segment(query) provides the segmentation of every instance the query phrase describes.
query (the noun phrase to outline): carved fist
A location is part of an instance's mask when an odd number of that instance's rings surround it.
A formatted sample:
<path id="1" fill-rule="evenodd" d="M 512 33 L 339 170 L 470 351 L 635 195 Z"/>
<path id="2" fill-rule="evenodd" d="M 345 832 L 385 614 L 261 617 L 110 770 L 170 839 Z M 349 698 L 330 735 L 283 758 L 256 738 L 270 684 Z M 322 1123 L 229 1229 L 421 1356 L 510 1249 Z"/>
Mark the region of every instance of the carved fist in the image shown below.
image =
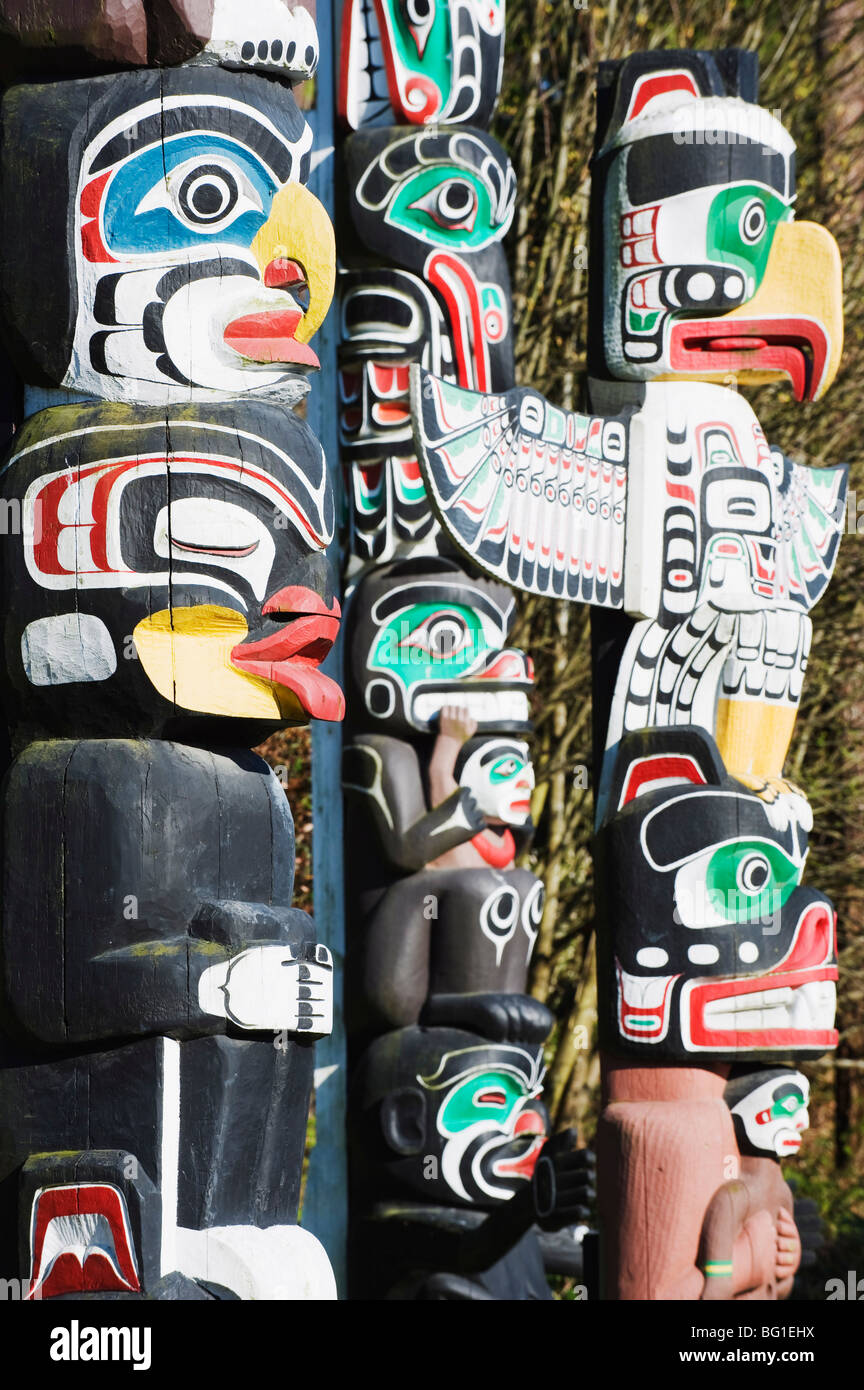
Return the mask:
<path id="1" fill-rule="evenodd" d="M 576 1129 L 568 1129 L 550 1139 L 544 1147 L 537 1162 L 532 1181 L 532 1190 L 537 1221 L 541 1228 L 550 1231 L 588 1219 L 595 1196 L 596 1164 L 595 1154 L 588 1150 L 575 1148 L 578 1137 Z"/>
<path id="2" fill-rule="evenodd" d="M 199 982 L 199 1004 L 205 1012 L 226 1018 L 240 1029 L 286 1031 L 309 1036 L 324 1036 L 332 1030 L 333 994 L 332 959 L 327 948 L 309 943 L 302 947 L 302 960 L 290 945 L 261 945 L 241 951 L 229 960 L 205 969 Z"/>

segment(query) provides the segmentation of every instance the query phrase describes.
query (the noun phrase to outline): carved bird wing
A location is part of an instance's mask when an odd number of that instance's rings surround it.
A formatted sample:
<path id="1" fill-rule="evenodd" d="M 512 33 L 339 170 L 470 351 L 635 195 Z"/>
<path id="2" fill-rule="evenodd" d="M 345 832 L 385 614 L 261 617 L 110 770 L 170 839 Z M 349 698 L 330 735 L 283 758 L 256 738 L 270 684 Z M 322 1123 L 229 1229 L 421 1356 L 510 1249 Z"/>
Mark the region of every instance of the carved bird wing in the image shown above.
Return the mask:
<path id="1" fill-rule="evenodd" d="M 519 387 L 500 394 L 481 394 L 447 384 L 419 367 L 412 369 L 412 401 L 418 449 L 430 496 L 446 533 L 483 571 L 524 591 L 607 607 L 622 608 L 624 599 L 624 545 L 627 498 L 627 418 L 588 416 L 556 409 L 535 391 Z"/>

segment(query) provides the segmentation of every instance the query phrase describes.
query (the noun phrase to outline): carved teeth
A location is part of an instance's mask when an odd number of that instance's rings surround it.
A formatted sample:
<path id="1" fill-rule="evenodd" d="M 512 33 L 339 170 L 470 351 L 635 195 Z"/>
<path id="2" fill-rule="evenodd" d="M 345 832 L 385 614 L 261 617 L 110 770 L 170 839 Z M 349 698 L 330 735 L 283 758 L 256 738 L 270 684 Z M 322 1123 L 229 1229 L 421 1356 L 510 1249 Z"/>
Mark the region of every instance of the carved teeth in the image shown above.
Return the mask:
<path id="1" fill-rule="evenodd" d="M 445 704 L 457 697 L 460 704 L 466 707 L 471 717 L 481 723 L 490 723 L 498 721 L 527 723 L 530 719 L 529 702 L 526 694 L 514 691 L 479 691 L 450 689 L 445 691 L 419 693 L 413 704 L 413 714 L 416 721 L 423 723 L 428 722 Z"/>
<path id="2" fill-rule="evenodd" d="M 704 1006 L 704 1020 L 713 1030 L 828 1030 L 833 1028 L 836 1002 L 836 986 L 831 981 L 811 981 L 795 989 L 789 988 L 759 990 L 730 998 L 713 1000 Z"/>

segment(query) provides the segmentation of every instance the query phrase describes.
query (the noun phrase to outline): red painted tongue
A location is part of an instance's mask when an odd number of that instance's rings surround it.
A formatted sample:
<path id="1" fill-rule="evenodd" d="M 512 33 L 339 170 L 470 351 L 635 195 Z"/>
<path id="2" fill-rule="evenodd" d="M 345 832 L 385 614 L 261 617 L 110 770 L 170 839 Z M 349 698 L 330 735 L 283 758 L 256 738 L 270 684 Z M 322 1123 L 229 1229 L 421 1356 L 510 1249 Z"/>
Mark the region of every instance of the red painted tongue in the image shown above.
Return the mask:
<path id="1" fill-rule="evenodd" d="M 303 286 L 307 284 L 305 272 L 299 262 L 287 257 L 277 257 L 269 263 L 264 272 L 264 284 L 269 288 L 282 288 Z"/>
<path id="2" fill-rule="evenodd" d="M 271 595 L 262 608 L 263 615 L 281 615 L 287 619 L 276 631 L 256 641 L 238 644 L 231 651 L 231 662 L 239 669 L 291 690 L 297 697 L 302 708 L 310 717 L 337 723 L 344 718 L 345 704 L 343 692 L 337 683 L 318 669 L 338 636 L 341 612 L 340 604 L 334 599 L 329 605 L 321 596 L 302 586 L 288 586 Z"/>
<path id="3" fill-rule="evenodd" d="M 302 320 L 304 314 L 298 309 L 264 311 L 243 316 L 230 322 L 224 330 L 223 337 L 227 346 L 240 355 L 254 361 L 265 363 L 293 363 L 314 367 L 321 366 L 318 357 L 308 345 L 297 341 L 294 335 Z"/>
<path id="4" fill-rule="evenodd" d="M 275 661 L 244 660 L 242 666 L 243 670 L 291 690 L 297 697 L 302 708 L 310 717 L 330 722 L 341 722 L 345 713 L 345 697 L 339 685 L 316 667 L 289 660 Z"/>

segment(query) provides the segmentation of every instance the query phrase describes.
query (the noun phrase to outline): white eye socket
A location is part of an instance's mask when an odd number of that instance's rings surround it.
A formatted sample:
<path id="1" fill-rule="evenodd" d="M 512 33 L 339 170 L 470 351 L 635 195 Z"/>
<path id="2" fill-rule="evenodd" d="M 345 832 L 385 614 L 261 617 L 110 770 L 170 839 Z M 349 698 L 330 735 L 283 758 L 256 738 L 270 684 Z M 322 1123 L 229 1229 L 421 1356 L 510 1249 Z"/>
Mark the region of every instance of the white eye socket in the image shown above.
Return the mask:
<path id="1" fill-rule="evenodd" d="M 454 228 L 471 228 L 476 214 L 477 200 L 476 190 L 468 180 L 452 179 L 444 183 L 438 191 L 437 202 L 437 212 L 441 222 Z"/>
<path id="2" fill-rule="evenodd" d="M 767 216 L 764 204 L 761 199 L 755 198 L 748 202 L 742 211 L 739 220 L 739 230 L 742 240 L 749 245 L 754 245 L 762 238 L 767 226 Z"/>
<path id="3" fill-rule="evenodd" d="M 154 528 L 154 552 L 164 558 L 227 569 L 245 578 L 259 602 L 265 597 L 275 554 L 275 543 L 265 523 L 256 515 L 233 503 L 206 497 L 188 497 L 179 499 L 159 511 Z"/>
<path id="4" fill-rule="evenodd" d="M 466 632 L 465 625 L 457 618 L 443 618 L 438 620 L 430 622 L 427 629 L 427 641 L 428 649 L 432 655 L 445 660 L 458 653 L 462 649 Z"/>
<path id="5" fill-rule="evenodd" d="M 162 207 L 167 208 L 190 228 L 203 233 L 223 230 L 246 211 L 264 212 L 260 196 L 242 170 L 228 162 L 202 162 L 199 158 L 184 162 L 172 170 L 147 193 L 136 209 L 136 215 Z"/>

